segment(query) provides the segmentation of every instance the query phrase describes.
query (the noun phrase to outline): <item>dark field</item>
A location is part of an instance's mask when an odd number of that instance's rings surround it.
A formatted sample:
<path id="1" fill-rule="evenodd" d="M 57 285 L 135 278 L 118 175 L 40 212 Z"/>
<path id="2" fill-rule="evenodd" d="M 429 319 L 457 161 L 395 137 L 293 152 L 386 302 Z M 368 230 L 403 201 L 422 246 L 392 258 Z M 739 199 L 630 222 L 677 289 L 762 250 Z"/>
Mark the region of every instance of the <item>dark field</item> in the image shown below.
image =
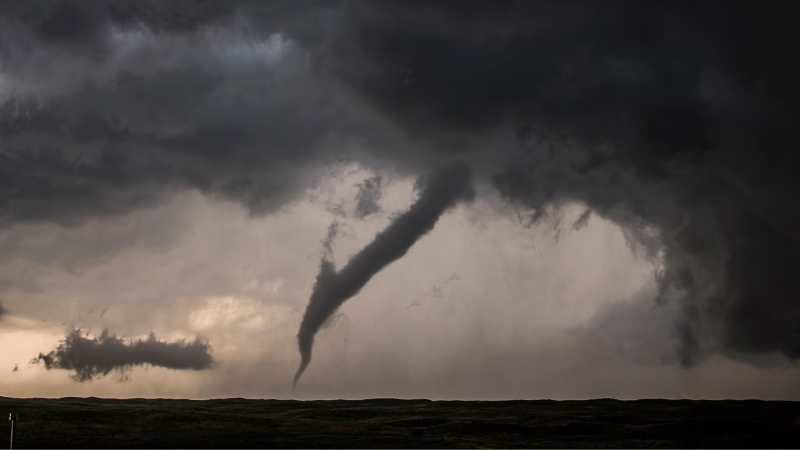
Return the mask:
<path id="1" fill-rule="evenodd" d="M 603 400 L 581 401 L 515 401 L 493 402 L 405 400 L 380 399 L 360 401 L 289 401 L 233 399 L 200 401 L 180 400 L 109 400 L 92 398 L 36 399 L 14 399 L 0 397 L 0 410 L 3 414 L 0 435 L 7 439 L 9 427 L 6 417 L 9 410 L 19 411 L 16 448 L 45 447 L 793 447 L 800 447 L 800 402 L 732 401 Z"/>

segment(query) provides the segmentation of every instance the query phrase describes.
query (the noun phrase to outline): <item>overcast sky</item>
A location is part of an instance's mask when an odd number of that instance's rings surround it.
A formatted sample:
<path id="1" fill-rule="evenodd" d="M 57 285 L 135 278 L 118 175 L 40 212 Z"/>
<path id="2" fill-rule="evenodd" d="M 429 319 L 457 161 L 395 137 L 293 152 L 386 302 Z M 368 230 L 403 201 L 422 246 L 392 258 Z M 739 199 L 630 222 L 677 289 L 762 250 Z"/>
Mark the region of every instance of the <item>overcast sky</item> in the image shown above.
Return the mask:
<path id="1" fill-rule="evenodd" d="M 737 1 L 688 5 L 630 2 L 187 1 L 38 1 L 0 2 L 0 396 L 358 398 L 379 396 L 477 399 L 639 397 L 800 399 L 800 288 L 797 284 L 800 218 L 796 203 L 797 40 L 789 11 Z"/>

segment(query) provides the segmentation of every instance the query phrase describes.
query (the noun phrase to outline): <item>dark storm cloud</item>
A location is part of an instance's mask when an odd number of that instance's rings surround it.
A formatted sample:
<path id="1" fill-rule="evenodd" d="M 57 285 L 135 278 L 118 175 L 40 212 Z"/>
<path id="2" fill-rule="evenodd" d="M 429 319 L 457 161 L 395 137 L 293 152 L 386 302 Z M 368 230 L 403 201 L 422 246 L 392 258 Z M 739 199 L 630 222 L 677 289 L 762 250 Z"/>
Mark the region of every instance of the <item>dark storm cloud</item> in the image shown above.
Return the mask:
<path id="1" fill-rule="evenodd" d="M 99 376 L 104 376 L 115 370 L 124 371 L 138 365 L 149 365 L 179 370 L 204 370 L 210 368 L 213 362 L 208 343 L 200 340 L 168 342 L 159 340 L 152 332 L 147 339 L 139 339 L 125 340 L 109 333 L 106 329 L 96 338 L 85 336 L 77 329 L 69 333 L 56 349 L 46 354 L 41 353 L 33 359 L 33 363 L 43 363 L 47 370 L 62 369 L 74 371 L 73 379 L 80 382 L 89 381 Z"/>
<path id="2" fill-rule="evenodd" d="M 244 203 L 253 213 L 268 213 L 293 200 L 324 171 L 320 166 L 341 160 L 396 167 L 418 174 L 456 153 L 471 162 L 481 182 L 490 181 L 508 201 L 532 210 L 537 218 L 548 208 L 578 200 L 595 214 L 622 225 L 631 243 L 649 257 L 663 259 L 659 301 L 679 303 L 683 312 L 675 333 L 682 338 L 682 360 L 689 365 L 711 350 L 743 356 L 770 351 L 800 357 L 800 289 L 795 281 L 800 240 L 794 163 L 799 71 L 793 55 L 798 52 L 794 15 L 782 6 L 736 2 L 672 3 L 612 2 L 439 2 L 363 1 L 345 2 L 200 2 L 196 8 L 170 2 L 52 2 L 3 2 L 0 43 L 0 222 L 49 221 L 72 223 L 103 214 L 119 214 L 159 201 L 169 190 L 192 189 Z M 514 139 L 486 145 L 485 136 L 513 131 Z"/>
<path id="3" fill-rule="evenodd" d="M 704 78 L 718 76 L 723 91 L 728 83 L 764 82 L 780 65 L 786 45 L 779 21 L 782 11 L 759 8 L 745 2 L 683 6 L 620 2 L 597 4 L 589 2 L 464 2 L 420 6 L 412 2 L 386 1 L 382 2 L 354 2 L 334 70 L 386 111 L 417 127 L 436 130 L 443 127 L 490 127 L 511 119 L 524 135 L 545 126 L 549 131 L 646 141 L 667 153 L 689 150 L 702 151 L 710 145 L 714 112 L 704 97 Z"/>
<path id="4" fill-rule="evenodd" d="M 710 349 L 739 354 L 777 351 L 793 358 L 800 356 L 799 307 L 800 290 L 796 282 L 800 216 L 793 204 L 797 189 L 792 161 L 796 140 L 793 126 L 797 112 L 797 43 L 790 12 L 779 6 L 764 8 L 748 2 L 682 4 L 562 2 L 438 3 L 433 5 L 386 1 L 354 3 L 346 36 L 332 70 L 381 110 L 420 134 L 461 137 L 473 131 L 508 126 L 516 129 L 521 142 L 507 169 L 493 176 L 494 184 L 508 199 L 536 210 L 570 201 L 586 202 L 593 211 L 622 225 L 633 241 L 654 257 L 661 251 L 665 266 L 660 276 L 664 297 L 683 302 L 684 317 L 676 327 L 684 362 L 690 365 Z"/>
<path id="5" fill-rule="evenodd" d="M 374 125 L 325 79 L 314 72 L 308 51 L 286 33 L 303 8 L 292 2 L 257 2 L 221 7 L 219 2 L 200 2 L 209 12 L 196 12 L 184 2 L 162 6 L 162 2 L 35 2 L 28 6 L 15 3 L 2 4 L 7 11 L 0 19 L 6 26 L 0 32 L 0 222 L 51 220 L 70 225 L 98 215 L 119 214 L 158 202 L 166 193 L 187 188 L 242 202 L 254 213 L 267 213 L 294 199 L 324 172 L 322 165 L 346 158 L 348 141 L 355 136 L 367 143 Z M 51 17 L 59 34 L 89 34 L 76 37 L 74 45 L 65 37 L 48 41 L 40 25 Z M 67 30 L 75 15 L 90 23 Z M 234 22 L 249 10 L 245 25 Z M 313 22 L 314 12 L 301 15 Z M 87 32 L 91 28 L 103 29 L 103 33 Z M 104 50 L 88 55 L 94 47 Z"/>
<path id="6" fill-rule="evenodd" d="M 126 0 L 110 2 L 99 0 L 73 1 L 66 0 L 33 0 L 24 2 L 4 1 L 0 5 L 6 23 L 21 25 L 29 29 L 31 35 L 41 39 L 44 43 L 54 45 L 91 45 L 100 41 L 111 26 L 143 26 L 160 33 L 170 33 L 192 31 L 199 27 L 208 25 L 230 17 L 236 10 L 236 6 L 232 3 L 203 0 L 179 0 L 168 2 L 162 2 L 150 0 Z"/>
<path id="7" fill-rule="evenodd" d="M 314 335 L 345 301 L 354 296 L 381 270 L 404 255 L 418 239 L 431 230 L 441 215 L 459 201 L 471 199 L 473 195 L 470 170 L 465 166 L 455 165 L 437 170 L 421 181 L 423 185 L 419 198 L 408 211 L 399 216 L 360 251 L 354 255 L 342 269 L 337 272 L 330 258 L 330 243 L 335 236 L 336 229 L 332 226 L 324 243 L 325 250 L 314 287 L 298 333 L 298 342 L 301 358 L 300 366 L 294 378 L 295 385 L 311 360 Z"/>

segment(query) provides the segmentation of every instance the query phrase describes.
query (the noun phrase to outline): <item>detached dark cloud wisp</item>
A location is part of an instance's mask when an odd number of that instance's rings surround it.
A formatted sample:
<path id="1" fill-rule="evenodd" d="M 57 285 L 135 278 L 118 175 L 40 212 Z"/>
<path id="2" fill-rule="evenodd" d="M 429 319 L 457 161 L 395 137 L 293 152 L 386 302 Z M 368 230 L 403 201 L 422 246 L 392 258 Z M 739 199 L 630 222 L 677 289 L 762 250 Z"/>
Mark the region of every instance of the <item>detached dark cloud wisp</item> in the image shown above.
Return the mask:
<path id="1" fill-rule="evenodd" d="M 60 369 L 74 371 L 73 379 L 80 382 L 90 381 L 97 377 L 107 375 L 115 370 L 122 372 L 135 366 L 148 365 L 178 370 L 204 370 L 210 368 L 213 363 L 209 344 L 200 340 L 168 342 L 159 340 L 152 332 L 146 339 L 136 339 L 126 340 L 109 333 L 105 330 L 95 338 L 86 336 L 76 329 L 69 333 L 58 347 L 46 354 L 41 353 L 33 359 L 33 363 L 42 363 L 47 370 Z"/>
<path id="2" fill-rule="evenodd" d="M 381 176 L 377 175 L 366 179 L 357 185 L 358 189 L 356 196 L 355 216 L 362 219 L 366 217 L 381 211 L 381 207 L 380 203 L 384 182 Z"/>

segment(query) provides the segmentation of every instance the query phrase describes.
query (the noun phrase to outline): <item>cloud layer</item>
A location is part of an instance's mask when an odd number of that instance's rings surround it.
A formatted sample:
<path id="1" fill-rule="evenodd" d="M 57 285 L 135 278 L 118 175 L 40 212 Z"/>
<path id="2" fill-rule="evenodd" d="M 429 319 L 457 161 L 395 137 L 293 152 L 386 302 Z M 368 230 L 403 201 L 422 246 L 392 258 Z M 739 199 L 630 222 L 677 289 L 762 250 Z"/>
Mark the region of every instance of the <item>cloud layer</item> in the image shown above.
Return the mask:
<path id="1" fill-rule="evenodd" d="M 799 45 L 788 8 L 743 2 L 655 5 L 622 2 L 465 2 L 424 5 L 400 1 L 148 2 L 42 1 L 0 4 L 0 225 L 11 234 L 37 226 L 96 227 L 164 203 L 187 190 L 243 205 L 252 216 L 276 215 L 299 202 L 338 166 L 353 163 L 382 175 L 418 176 L 456 157 L 473 167 L 476 184 L 503 214 L 517 213 L 531 226 L 558 215 L 558 209 L 575 202 L 587 208 L 574 227 L 596 218 L 616 222 L 642 257 L 659 267 L 657 301 L 678 311 L 674 325 L 683 364 L 691 367 L 718 353 L 750 362 L 774 353 L 795 361 L 800 355 L 800 292 L 795 277 L 800 240 L 800 213 L 793 206 L 798 188 L 793 168 L 798 69 L 793 58 Z M 78 252 L 76 259 L 117 253 L 150 239 L 128 239 L 124 236 Z M 368 220 L 380 196 L 379 184 L 363 186 L 355 214 Z M 38 287 L 23 265 L 15 268 L 22 275 L 0 279 L 0 289 L 29 291 Z M 41 241 L 9 238 L 0 242 L 13 256 Z M 73 258 L 59 255 L 50 264 Z"/>

